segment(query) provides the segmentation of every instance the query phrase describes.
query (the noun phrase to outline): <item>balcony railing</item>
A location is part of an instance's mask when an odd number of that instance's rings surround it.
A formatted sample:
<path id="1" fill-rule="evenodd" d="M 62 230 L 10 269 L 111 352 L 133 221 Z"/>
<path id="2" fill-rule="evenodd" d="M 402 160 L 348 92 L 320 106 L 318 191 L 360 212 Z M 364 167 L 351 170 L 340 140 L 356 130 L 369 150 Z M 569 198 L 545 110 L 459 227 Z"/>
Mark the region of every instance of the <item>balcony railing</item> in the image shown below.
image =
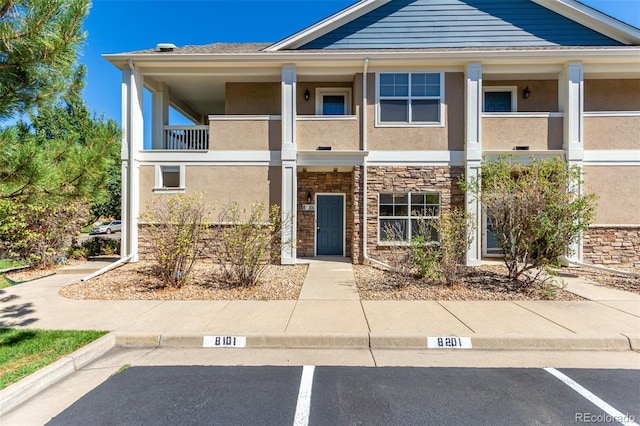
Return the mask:
<path id="1" fill-rule="evenodd" d="M 483 149 L 492 150 L 511 150 L 518 146 L 527 146 L 531 150 L 541 151 L 562 149 L 563 143 L 563 113 L 534 112 L 532 113 L 482 113 L 482 127 Z"/>
<path id="2" fill-rule="evenodd" d="M 164 145 L 162 149 L 169 150 L 209 150 L 209 126 L 205 125 L 199 125 L 197 126 L 164 126 L 163 137 Z"/>

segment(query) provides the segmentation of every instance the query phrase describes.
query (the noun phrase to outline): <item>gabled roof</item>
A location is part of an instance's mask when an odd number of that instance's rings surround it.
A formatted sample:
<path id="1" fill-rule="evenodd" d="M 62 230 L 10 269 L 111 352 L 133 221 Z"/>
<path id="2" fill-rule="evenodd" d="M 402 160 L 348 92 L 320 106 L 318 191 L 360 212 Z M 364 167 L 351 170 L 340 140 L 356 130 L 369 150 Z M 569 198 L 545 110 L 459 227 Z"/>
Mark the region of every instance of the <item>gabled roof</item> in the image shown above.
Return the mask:
<path id="1" fill-rule="evenodd" d="M 152 54 L 178 54 L 182 55 L 205 54 L 232 54 L 257 53 L 262 51 L 273 43 L 223 43 L 219 42 L 205 45 L 191 45 L 179 47 L 176 47 L 167 52 L 161 52 L 159 48 L 148 49 L 130 52 L 122 53 L 122 55 L 129 55 L 133 54 L 137 55 Z"/>
<path id="2" fill-rule="evenodd" d="M 573 0 L 418 0 L 362 0 L 328 18 L 266 48 L 266 52 L 300 49 L 433 48 L 456 47 L 563 46 L 640 45 L 640 30 L 623 23 Z"/>

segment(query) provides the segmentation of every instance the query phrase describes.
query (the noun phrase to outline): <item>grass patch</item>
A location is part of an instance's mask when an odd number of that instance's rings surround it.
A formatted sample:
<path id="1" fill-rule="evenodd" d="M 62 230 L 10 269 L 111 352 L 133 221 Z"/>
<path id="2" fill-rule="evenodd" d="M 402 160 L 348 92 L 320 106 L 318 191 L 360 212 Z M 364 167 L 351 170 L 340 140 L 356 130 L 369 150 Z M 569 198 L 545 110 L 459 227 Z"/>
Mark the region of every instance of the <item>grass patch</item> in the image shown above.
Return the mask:
<path id="1" fill-rule="evenodd" d="M 11 286 L 11 283 L 6 279 L 4 275 L 0 275 L 0 289 L 7 288 Z"/>
<path id="2" fill-rule="evenodd" d="M 10 268 L 23 266 L 27 266 L 27 263 L 25 262 L 12 259 L 0 259 L 0 270 Z"/>
<path id="3" fill-rule="evenodd" d="M 81 331 L 22 329 L 14 329 L 0 328 L 0 390 L 13 383 L 56 361 L 65 355 L 74 351 L 106 334 L 106 331 Z"/>

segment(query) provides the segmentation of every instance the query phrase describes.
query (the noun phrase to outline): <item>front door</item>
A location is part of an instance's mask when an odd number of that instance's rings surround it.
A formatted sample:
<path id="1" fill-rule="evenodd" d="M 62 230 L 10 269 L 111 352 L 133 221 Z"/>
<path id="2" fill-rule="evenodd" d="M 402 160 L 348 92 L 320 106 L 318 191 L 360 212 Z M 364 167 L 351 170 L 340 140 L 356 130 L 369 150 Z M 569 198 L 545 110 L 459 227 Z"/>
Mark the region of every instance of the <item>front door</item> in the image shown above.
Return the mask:
<path id="1" fill-rule="evenodd" d="M 344 255 L 344 195 L 317 195 L 317 216 L 316 220 L 317 225 L 316 250 L 316 255 Z"/>

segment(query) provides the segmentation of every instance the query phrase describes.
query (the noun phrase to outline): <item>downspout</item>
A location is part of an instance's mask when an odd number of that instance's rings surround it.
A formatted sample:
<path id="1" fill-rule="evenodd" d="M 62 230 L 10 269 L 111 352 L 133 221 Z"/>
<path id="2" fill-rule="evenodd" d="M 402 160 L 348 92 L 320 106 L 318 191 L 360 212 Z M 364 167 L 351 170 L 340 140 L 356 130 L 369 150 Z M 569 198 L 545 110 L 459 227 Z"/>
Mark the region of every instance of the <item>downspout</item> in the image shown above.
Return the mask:
<path id="1" fill-rule="evenodd" d="M 563 266 L 569 266 L 573 265 L 581 267 L 593 269 L 608 272 L 626 276 L 635 277 L 640 277 L 640 273 L 636 273 L 628 271 L 625 271 L 598 265 L 587 264 L 579 261 L 571 260 L 565 256 L 561 257 L 561 262 Z"/>
<path id="2" fill-rule="evenodd" d="M 369 257 L 367 248 L 368 242 L 368 224 L 367 226 L 368 216 L 367 212 L 368 208 L 368 166 L 367 162 L 368 154 L 363 157 L 363 198 L 362 202 L 363 206 L 362 222 L 363 230 L 362 242 L 363 246 L 363 256 L 364 260 L 378 265 L 390 270 L 394 268 L 380 261 Z M 365 57 L 364 62 L 363 77 L 362 81 L 363 87 L 363 94 L 362 103 L 363 107 L 362 118 L 362 148 L 366 153 L 368 150 L 368 72 L 369 58 Z"/>
<path id="3" fill-rule="evenodd" d="M 81 281 L 87 281 L 125 264 L 129 262 L 133 256 L 130 254 L 124 257 L 113 263 L 108 265 L 97 271 L 81 279 Z"/>

